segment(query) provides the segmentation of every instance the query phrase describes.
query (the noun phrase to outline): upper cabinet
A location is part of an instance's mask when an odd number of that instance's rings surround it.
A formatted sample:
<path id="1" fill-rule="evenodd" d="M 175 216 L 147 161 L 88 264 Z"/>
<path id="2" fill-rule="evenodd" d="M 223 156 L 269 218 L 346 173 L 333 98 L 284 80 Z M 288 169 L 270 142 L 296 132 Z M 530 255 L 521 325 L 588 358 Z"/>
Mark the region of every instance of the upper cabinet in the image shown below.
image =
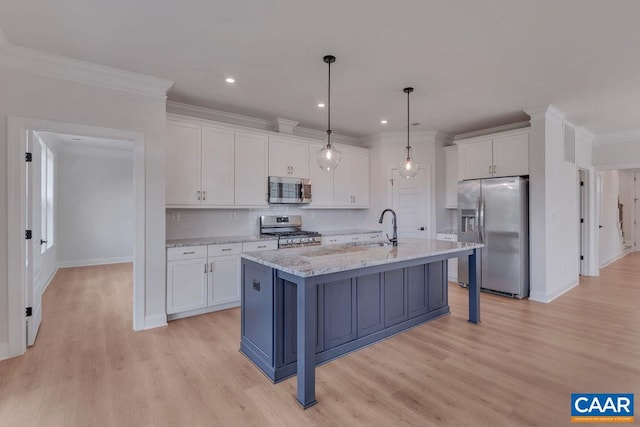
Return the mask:
<path id="1" fill-rule="evenodd" d="M 168 120 L 167 126 L 166 187 L 166 203 L 168 207 L 262 207 L 267 205 L 266 193 L 267 183 L 267 160 L 268 137 L 259 133 L 236 131 L 232 129 Z"/>
<path id="2" fill-rule="evenodd" d="M 458 150 L 457 146 L 444 147 L 445 163 L 445 208 L 453 209 L 457 208 L 457 193 L 458 171 Z"/>
<path id="3" fill-rule="evenodd" d="M 311 179 L 312 203 L 305 207 L 316 208 L 367 208 L 369 204 L 369 150 L 361 147 L 339 146 L 344 158 L 336 171 L 328 173 L 319 168 L 316 162 L 316 153 L 323 147 L 321 143 L 290 135 L 281 135 L 270 132 L 203 120 L 171 115 L 167 121 L 166 192 L 167 208 L 259 208 L 268 206 L 267 187 L 268 176 L 273 176 Z"/>
<path id="4" fill-rule="evenodd" d="M 369 153 L 367 149 L 356 147 L 349 147 L 342 145 L 336 147 L 342 154 L 342 159 L 338 167 L 333 172 L 327 172 L 321 169 L 316 163 L 316 153 L 324 146 L 320 144 L 310 144 L 310 176 L 312 192 L 312 198 L 311 207 L 356 208 L 369 208 Z"/>
<path id="5" fill-rule="evenodd" d="M 528 128 L 457 141 L 458 151 L 458 180 L 464 180 L 484 178 L 529 175 L 528 160 L 528 150 L 529 130 Z"/>
<path id="6" fill-rule="evenodd" d="M 309 144 L 292 137 L 269 136 L 269 175 L 283 177 L 309 178 Z"/>

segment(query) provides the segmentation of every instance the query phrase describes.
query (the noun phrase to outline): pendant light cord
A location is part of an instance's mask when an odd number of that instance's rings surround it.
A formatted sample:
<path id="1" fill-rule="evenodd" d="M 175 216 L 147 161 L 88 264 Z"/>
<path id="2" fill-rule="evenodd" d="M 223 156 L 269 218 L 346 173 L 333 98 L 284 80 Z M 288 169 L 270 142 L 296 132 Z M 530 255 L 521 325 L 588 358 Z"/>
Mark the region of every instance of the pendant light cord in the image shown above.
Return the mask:
<path id="1" fill-rule="evenodd" d="M 327 143 L 327 148 L 331 148 L 331 134 L 332 134 L 330 121 L 331 115 L 331 98 L 330 100 L 331 94 L 331 73 L 330 69 L 331 65 L 331 61 L 328 61 L 328 102 L 327 106 L 328 116 L 328 128 L 326 132 L 328 136 Z"/>
<path id="2" fill-rule="evenodd" d="M 409 135 L 410 129 L 410 103 L 409 98 L 410 100 L 410 92 L 412 91 L 407 90 L 407 147 L 406 145 L 407 153 L 407 160 L 409 160 L 410 156 L 410 148 L 411 150 L 410 143 L 410 139 Z"/>

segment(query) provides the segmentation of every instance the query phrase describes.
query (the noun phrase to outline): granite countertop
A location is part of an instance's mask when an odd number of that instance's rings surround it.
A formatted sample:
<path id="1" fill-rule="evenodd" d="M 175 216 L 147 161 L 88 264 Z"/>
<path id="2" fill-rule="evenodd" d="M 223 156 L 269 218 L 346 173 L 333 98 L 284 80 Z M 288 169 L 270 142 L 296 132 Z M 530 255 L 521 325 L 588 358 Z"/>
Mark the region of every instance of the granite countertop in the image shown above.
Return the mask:
<path id="1" fill-rule="evenodd" d="M 403 238 L 397 247 L 390 246 L 370 245 L 355 245 L 349 244 L 282 249 L 275 251 L 251 252 L 242 254 L 243 258 L 301 277 L 308 277 L 360 268 L 392 263 L 450 253 L 453 254 L 465 250 L 484 247 L 483 244 Z"/>
<path id="2" fill-rule="evenodd" d="M 269 235 L 246 235 L 242 236 L 225 236 L 207 237 L 183 239 L 166 240 L 166 248 L 190 246 L 196 246 L 214 244 L 222 244 L 237 243 L 272 240 L 277 240 L 277 237 Z"/>
<path id="3" fill-rule="evenodd" d="M 322 231 L 319 233 L 323 236 L 335 236 L 340 235 L 361 234 L 378 233 L 382 233 L 382 230 L 378 230 L 356 229 L 348 229 L 346 230 L 338 230 Z"/>
<path id="4" fill-rule="evenodd" d="M 445 230 L 441 230 L 437 231 L 437 233 L 442 234 L 451 234 L 456 235 L 458 234 L 458 230 L 452 229 L 443 229 Z"/>

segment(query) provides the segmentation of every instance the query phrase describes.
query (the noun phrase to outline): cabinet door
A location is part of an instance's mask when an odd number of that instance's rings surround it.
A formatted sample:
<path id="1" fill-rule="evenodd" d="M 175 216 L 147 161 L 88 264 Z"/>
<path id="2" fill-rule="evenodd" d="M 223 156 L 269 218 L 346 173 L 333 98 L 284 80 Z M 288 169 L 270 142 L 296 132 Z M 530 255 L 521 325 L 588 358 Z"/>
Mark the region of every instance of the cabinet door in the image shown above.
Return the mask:
<path id="1" fill-rule="evenodd" d="M 289 165 L 291 168 L 291 176 L 298 178 L 309 178 L 309 144 L 305 142 L 300 142 L 290 141 L 288 148 L 288 153 Z"/>
<path id="2" fill-rule="evenodd" d="M 351 154 L 352 158 L 350 165 L 351 173 L 351 180 L 353 200 L 353 205 L 357 207 L 369 207 L 369 152 L 358 152 Z"/>
<path id="3" fill-rule="evenodd" d="M 458 170 L 458 152 L 456 147 L 447 147 L 444 152 L 445 156 L 445 208 L 457 208 L 457 192 Z"/>
<path id="4" fill-rule="evenodd" d="M 448 289 L 447 274 L 446 270 L 447 266 L 447 261 L 442 261 L 428 264 L 428 291 L 429 311 L 435 310 L 447 305 L 448 297 Z"/>
<path id="5" fill-rule="evenodd" d="M 339 207 L 353 207 L 353 195 L 351 179 L 352 179 L 351 172 L 352 166 L 352 157 L 348 151 L 346 152 L 340 147 L 339 149 L 342 153 L 342 159 L 340 164 L 333 172 L 333 205 Z"/>
<path id="6" fill-rule="evenodd" d="M 493 161 L 492 146 L 492 139 L 487 139 L 471 143 L 459 145 L 458 149 L 460 173 L 460 180 L 484 178 L 492 176 Z"/>
<path id="7" fill-rule="evenodd" d="M 509 176 L 529 175 L 528 160 L 528 133 L 494 138 L 493 143 L 494 176 L 498 177 Z"/>
<path id="8" fill-rule="evenodd" d="M 210 206 L 223 205 L 234 205 L 234 146 L 235 132 L 231 130 L 203 127 L 202 132 L 201 167 L 202 171 L 201 176 L 202 204 Z"/>
<path id="9" fill-rule="evenodd" d="M 407 301 L 406 288 L 404 282 L 404 273 L 403 269 L 388 271 L 383 273 L 384 281 L 384 306 L 385 328 L 407 320 Z"/>
<path id="10" fill-rule="evenodd" d="M 268 150 L 269 154 L 269 163 L 268 167 L 270 176 L 286 177 L 291 175 L 289 166 L 288 155 L 289 144 L 285 141 L 276 137 L 269 137 L 269 146 Z"/>
<path id="11" fill-rule="evenodd" d="M 357 294 L 357 333 L 359 338 L 380 330 L 384 327 L 384 321 L 383 288 L 380 274 L 373 274 L 371 275 L 363 276 L 356 278 Z"/>
<path id="12" fill-rule="evenodd" d="M 235 204 L 242 206 L 267 206 L 267 178 L 268 150 L 267 136 L 245 132 L 236 132 L 235 151 Z"/>
<path id="13" fill-rule="evenodd" d="M 209 258 L 208 293 L 208 305 L 212 306 L 231 303 L 240 302 L 240 260 L 239 256 L 227 256 L 223 257 L 215 257 Z"/>
<path id="14" fill-rule="evenodd" d="M 166 180 L 166 205 L 196 205 L 200 204 L 199 198 L 201 169 L 201 126 L 173 121 L 167 121 Z"/>
<path id="15" fill-rule="evenodd" d="M 272 367 L 274 363 L 274 320 L 273 297 L 274 292 L 273 279 L 273 270 L 268 267 L 253 263 L 242 265 L 243 272 L 242 277 L 242 302 L 243 308 L 241 312 L 241 336 L 248 340 L 261 352 L 260 356 Z"/>
<path id="16" fill-rule="evenodd" d="M 167 262 L 167 314 L 171 314 L 181 312 L 207 307 L 207 260 L 203 258 L 201 259 L 196 259 L 173 261 Z"/>
<path id="17" fill-rule="evenodd" d="M 357 334 L 356 325 L 356 295 L 355 282 L 349 279 L 327 283 L 323 284 L 324 316 L 324 338 L 325 350 L 350 341 L 356 338 Z"/>
<path id="18" fill-rule="evenodd" d="M 325 171 L 318 166 L 316 159 L 316 153 L 323 147 L 320 145 L 310 144 L 308 148 L 309 168 L 309 175 L 311 184 L 312 200 L 310 206 L 317 207 L 326 207 L 333 206 L 334 202 L 334 192 L 333 188 L 334 182 L 334 171 L 329 172 Z"/>

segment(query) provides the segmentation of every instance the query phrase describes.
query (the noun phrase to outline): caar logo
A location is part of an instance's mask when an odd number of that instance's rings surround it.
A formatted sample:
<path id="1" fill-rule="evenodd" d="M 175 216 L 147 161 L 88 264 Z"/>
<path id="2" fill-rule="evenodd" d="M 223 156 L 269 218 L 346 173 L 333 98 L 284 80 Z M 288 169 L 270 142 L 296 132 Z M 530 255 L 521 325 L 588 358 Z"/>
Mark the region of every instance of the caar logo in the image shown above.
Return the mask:
<path id="1" fill-rule="evenodd" d="M 634 394 L 571 394 L 571 421 L 575 423 L 634 423 Z"/>

